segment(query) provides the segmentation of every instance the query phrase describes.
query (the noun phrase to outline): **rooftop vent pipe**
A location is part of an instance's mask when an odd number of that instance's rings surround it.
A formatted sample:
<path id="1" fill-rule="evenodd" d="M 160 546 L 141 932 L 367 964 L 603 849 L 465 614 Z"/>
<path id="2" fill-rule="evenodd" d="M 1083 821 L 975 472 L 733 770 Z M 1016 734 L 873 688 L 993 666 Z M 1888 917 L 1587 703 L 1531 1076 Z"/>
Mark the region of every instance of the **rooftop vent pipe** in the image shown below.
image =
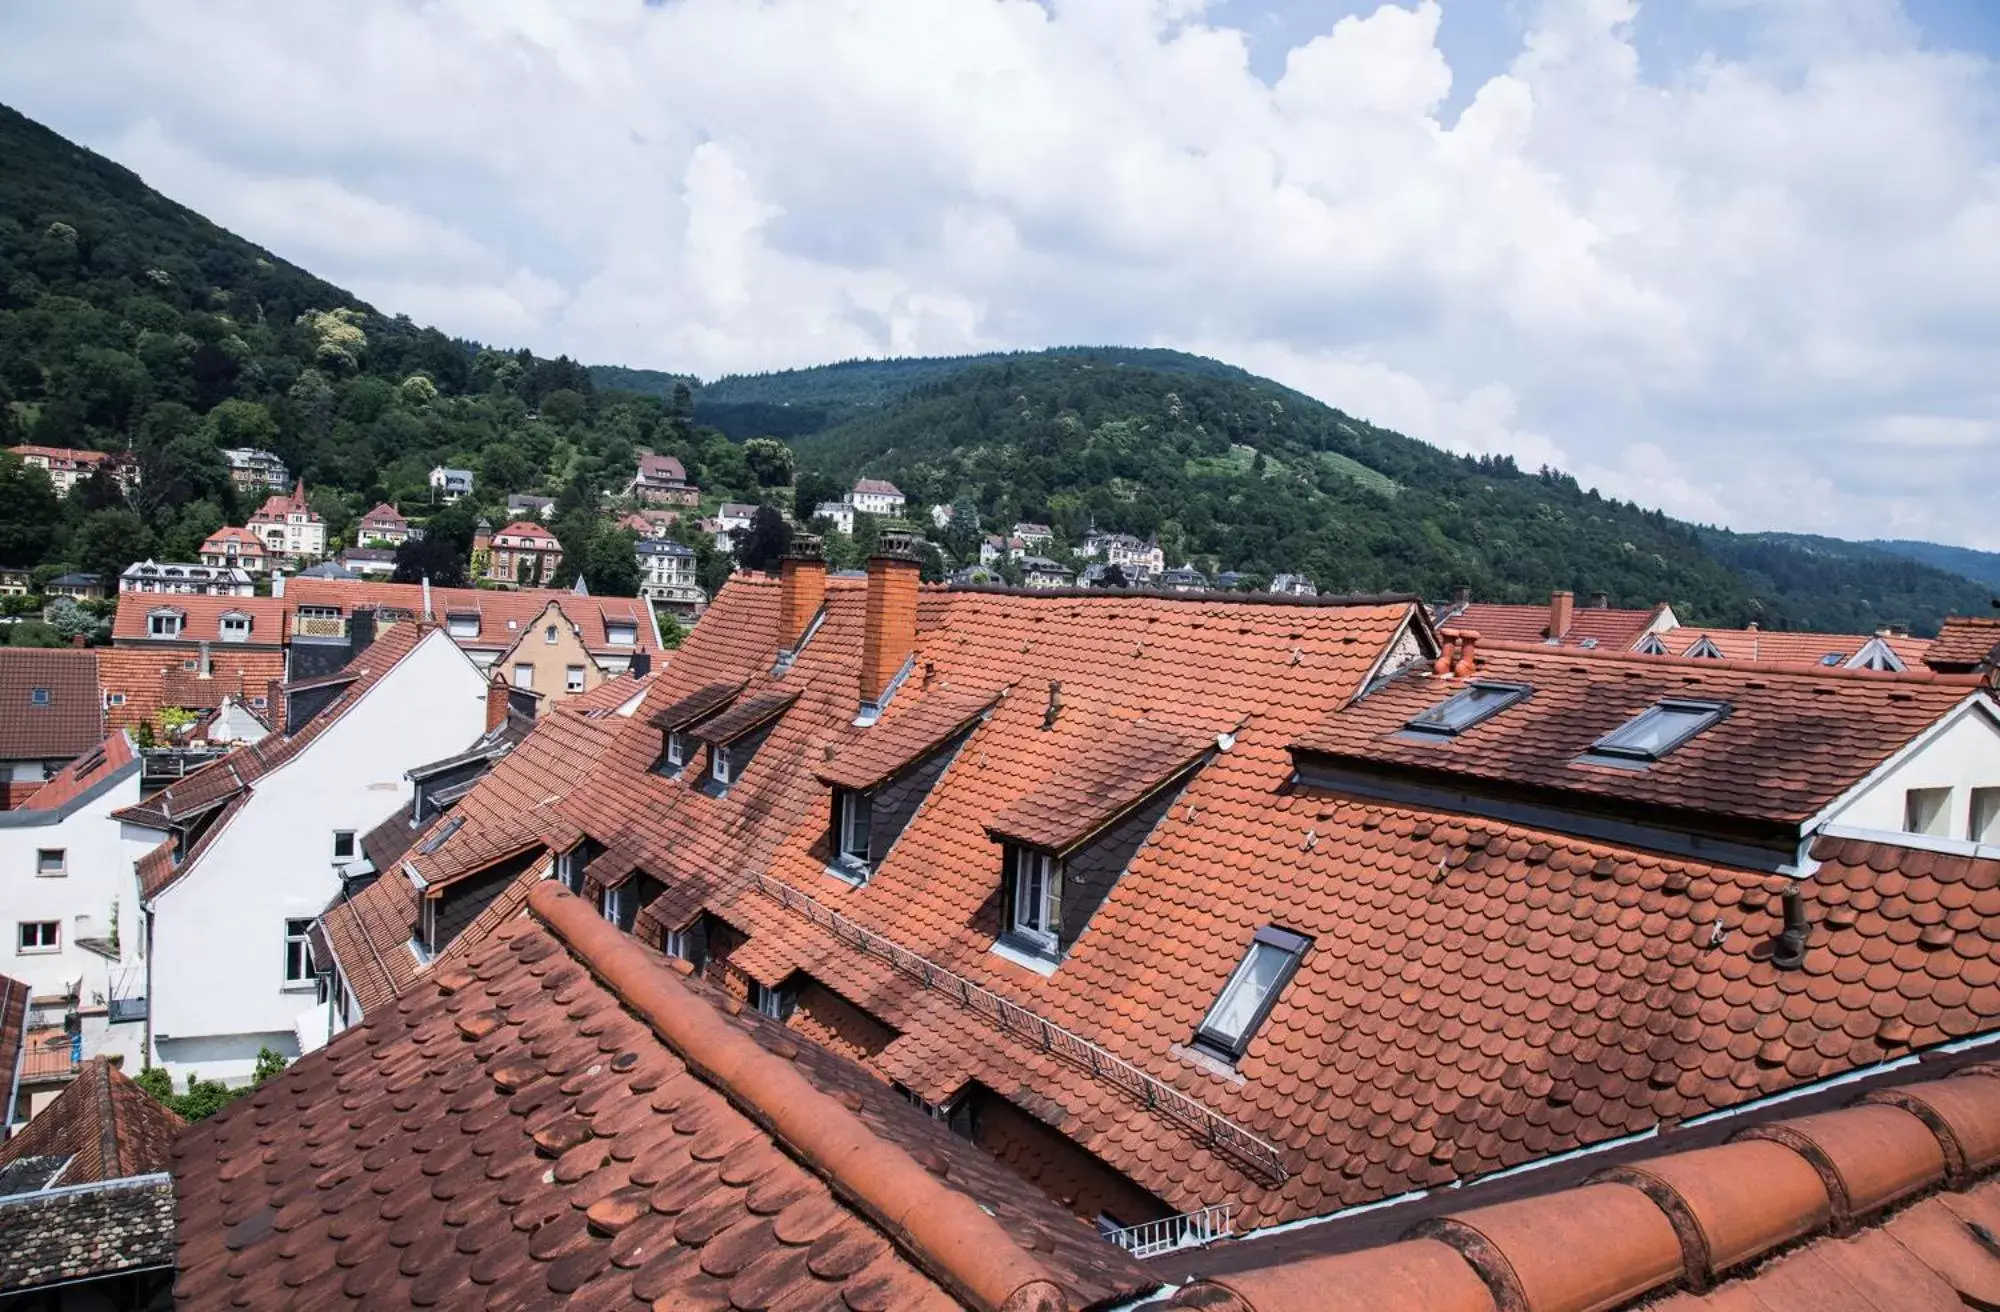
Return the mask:
<path id="1" fill-rule="evenodd" d="M 1800 969 L 1804 962 L 1808 927 L 1801 895 L 1797 887 L 1790 887 L 1782 894 L 1783 916 L 1783 927 L 1778 937 L 1772 956 L 1773 964 L 1779 969 L 1788 971 Z"/>

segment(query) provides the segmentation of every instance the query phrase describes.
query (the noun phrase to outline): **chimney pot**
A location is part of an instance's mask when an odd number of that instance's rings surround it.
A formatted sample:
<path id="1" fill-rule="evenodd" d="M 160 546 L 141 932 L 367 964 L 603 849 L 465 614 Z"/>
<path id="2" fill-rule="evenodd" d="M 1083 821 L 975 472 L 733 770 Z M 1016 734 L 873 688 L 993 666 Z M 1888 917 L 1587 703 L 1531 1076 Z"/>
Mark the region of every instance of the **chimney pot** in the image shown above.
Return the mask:
<path id="1" fill-rule="evenodd" d="M 1772 962 L 1779 969 L 1788 971 L 1800 969 L 1804 963 L 1808 927 L 1801 895 L 1797 886 L 1786 888 L 1782 896 L 1783 926 L 1772 953 Z"/>
<path id="2" fill-rule="evenodd" d="M 642 646 L 635 651 L 628 668 L 632 677 L 636 679 L 643 679 L 651 672 L 652 662 L 651 654 Z"/>
<path id="3" fill-rule="evenodd" d="M 507 720 L 510 702 L 510 689 L 503 672 L 496 669 L 492 675 L 487 687 L 485 724 L 486 732 L 490 733 L 500 728 Z"/>
<path id="4" fill-rule="evenodd" d="M 1454 670 L 1457 676 L 1462 679 L 1472 677 L 1477 671 L 1475 652 L 1479 634 L 1473 630 L 1464 630 L 1459 633 L 1459 654 Z"/>
<path id="5" fill-rule="evenodd" d="M 1446 678 L 1451 678 L 1456 662 L 1456 653 L 1460 645 L 1460 635 L 1458 630 L 1443 630 L 1439 632 L 1440 644 L 1440 653 L 1432 667 L 1434 675 Z"/>
<path id="6" fill-rule="evenodd" d="M 1574 608 L 1574 595 L 1572 591 L 1562 590 L 1551 593 L 1549 610 L 1548 639 L 1559 641 L 1568 631 L 1572 623 Z"/>

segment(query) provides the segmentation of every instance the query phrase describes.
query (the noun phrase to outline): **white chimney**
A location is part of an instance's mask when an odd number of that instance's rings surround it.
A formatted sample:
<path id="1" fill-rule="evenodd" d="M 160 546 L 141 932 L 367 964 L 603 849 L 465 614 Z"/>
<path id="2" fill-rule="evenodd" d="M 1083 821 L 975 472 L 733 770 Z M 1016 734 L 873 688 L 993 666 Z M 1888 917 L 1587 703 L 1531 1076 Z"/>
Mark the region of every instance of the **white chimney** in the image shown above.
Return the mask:
<path id="1" fill-rule="evenodd" d="M 421 579 L 422 595 L 422 619 L 427 622 L 434 621 L 432 606 L 430 583 L 427 574 Z"/>

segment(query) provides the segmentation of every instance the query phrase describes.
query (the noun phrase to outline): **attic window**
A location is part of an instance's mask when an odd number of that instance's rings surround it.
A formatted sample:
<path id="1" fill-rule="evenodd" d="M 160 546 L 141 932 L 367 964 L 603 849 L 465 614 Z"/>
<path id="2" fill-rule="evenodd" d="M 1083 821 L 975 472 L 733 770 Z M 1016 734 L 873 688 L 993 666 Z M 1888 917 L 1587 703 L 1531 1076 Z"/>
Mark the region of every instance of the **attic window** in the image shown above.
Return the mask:
<path id="1" fill-rule="evenodd" d="M 449 636 L 456 638 L 471 638 L 479 636 L 481 624 L 478 613 L 456 613 L 447 615 L 447 628 Z"/>
<path id="2" fill-rule="evenodd" d="M 1710 727 L 1724 716 L 1729 708 L 1727 703 L 1676 699 L 1665 699 L 1600 739 L 1593 745 L 1584 760 L 1600 757 L 1610 759 L 1593 763 L 1620 764 L 1647 763 L 1664 757 L 1690 738 Z"/>
<path id="3" fill-rule="evenodd" d="M 1006 937 L 1014 941 L 1015 946 L 1052 960 L 1058 955 L 1061 918 L 1062 861 L 1054 853 L 1031 847 L 1010 845 L 1006 848 L 1007 884 L 1005 903 Z"/>
<path id="4" fill-rule="evenodd" d="M 181 612 L 173 610 L 161 610 L 152 612 L 148 616 L 148 636 L 154 638 L 175 638 L 181 634 L 183 623 L 183 616 Z"/>
<path id="5" fill-rule="evenodd" d="M 870 866 L 870 843 L 872 819 L 872 800 L 867 792 L 837 788 L 834 792 L 834 835 L 836 864 L 851 872 L 865 876 Z"/>
<path id="6" fill-rule="evenodd" d="M 1470 684 L 1450 698 L 1426 710 L 1406 723 L 1405 730 L 1414 733 L 1447 737 L 1454 736 L 1480 723 L 1530 696 L 1533 690 L 1530 685 L 1489 682 L 1482 681 Z"/>
<path id="7" fill-rule="evenodd" d="M 41 708 L 47 708 L 51 703 L 51 697 L 49 689 L 45 687 L 36 687 L 31 690 L 30 702 L 32 707 Z"/>
<path id="8" fill-rule="evenodd" d="M 1240 1059 L 1310 945 L 1309 939 L 1281 928 L 1267 927 L 1258 930 L 1245 956 L 1231 975 L 1194 1037 L 1196 1045 L 1232 1063 Z"/>
<path id="9" fill-rule="evenodd" d="M 607 643 L 614 646 L 633 646 L 636 641 L 636 624 L 629 622 L 615 622 L 607 621 L 606 628 Z"/>
<path id="10" fill-rule="evenodd" d="M 726 787 L 733 782 L 734 776 L 730 748 L 725 745 L 712 745 L 710 756 L 710 777 L 716 784 Z"/>
<path id="11" fill-rule="evenodd" d="M 247 641 L 251 632 L 252 622 L 250 617 L 246 614 L 231 612 L 221 616 L 219 622 L 219 631 L 223 641 Z"/>
<path id="12" fill-rule="evenodd" d="M 1819 659 L 1819 664 L 1824 667 L 1838 667 L 1842 662 L 1842 653 L 1836 651 L 1825 654 Z"/>
<path id="13" fill-rule="evenodd" d="M 1704 635 L 1684 653 L 1690 658 L 1711 659 L 1722 659 L 1724 655 L 1708 636 Z"/>

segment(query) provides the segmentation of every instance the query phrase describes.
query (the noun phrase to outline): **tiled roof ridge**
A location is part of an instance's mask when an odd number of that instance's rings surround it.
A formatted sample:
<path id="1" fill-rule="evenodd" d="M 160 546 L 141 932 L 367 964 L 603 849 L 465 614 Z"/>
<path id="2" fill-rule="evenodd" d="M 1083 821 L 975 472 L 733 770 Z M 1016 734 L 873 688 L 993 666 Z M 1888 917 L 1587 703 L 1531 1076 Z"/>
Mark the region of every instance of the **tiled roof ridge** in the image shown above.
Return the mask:
<path id="1" fill-rule="evenodd" d="M 1608 1312 L 1682 1289 L 1700 1293 L 1750 1273 L 1765 1260 L 1818 1238 L 1850 1236 L 1938 1189 L 1961 1190 L 2000 1167 L 2000 1062 L 1981 1062 L 1934 1081 L 1875 1090 L 1840 1109 L 1754 1126 L 1724 1144 L 1656 1157 L 1602 1171 L 1573 1187 L 1422 1221 L 1390 1244 L 1189 1282 L 1170 1306 L 1217 1312 L 1351 1312 L 1424 1308 L 1471 1312 Z"/>
<path id="2" fill-rule="evenodd" d="M 1088 587 L 1036 588 L 998 584 L 956 583 L 922 584 L 924 591 L 958 594 L 1006 596 L 1040 600 L 1096 599 L 1110 601 L 1141 599 L 1187 603 L 1306 608 L 1326 608 L 1407 605 L 1423 605 L 1422 597 L 1407 593 L 1324 593 L 1313 596 L 1209 590 L 1188 591 L 1140 588 L 1092 588 Z"/>
<path id="3" fill-rule="evenodd" d="M 1068 1305 L 1057 1278 L 974 1200 L 943 1183 L 899 1145 L 882 1139 L 843 1102 L 819 1090 L 791 1063 L 736 1028 L 651 959 L 644 948 L 555 881 L 545 881 L 529 893 L 529 910 L 598 980 L 681 1056 L 687 1065 L 885 1231 L 931 1275 L 977 1307 L 1002 1312 L 1054 1312 Z M 439 987 L 450 988 L 454 979 L 444 976 Z"/>
<path id="4" fill-rule="evenodd" d="M 1637 665 L 1657 671 L 1663 663 L 1672 663 L 1676 668 L 1739 673 L 1760 678 L 1780 678 L 1796 680 L 1840 679 L 1909 684 L 1928 684 L 1973 688 L 1985 686 L 1977 675 L 1943 673 L 1914 667 L 1901 671 L 1852 667 L 1792 666 L 1776 663 L 1722 658 L 1702 658 L 1552 646 L 1548 644 L 1478 638 L 1476 649 L 1480 655 L 1494 650 L 1511 654 L 1536 654 L 1560 660 L 1588 660 L 1594 663 Z M 1440 628 L 1440 637 L 1463 636 L 1475 632 L 1448 622 Z"/>

